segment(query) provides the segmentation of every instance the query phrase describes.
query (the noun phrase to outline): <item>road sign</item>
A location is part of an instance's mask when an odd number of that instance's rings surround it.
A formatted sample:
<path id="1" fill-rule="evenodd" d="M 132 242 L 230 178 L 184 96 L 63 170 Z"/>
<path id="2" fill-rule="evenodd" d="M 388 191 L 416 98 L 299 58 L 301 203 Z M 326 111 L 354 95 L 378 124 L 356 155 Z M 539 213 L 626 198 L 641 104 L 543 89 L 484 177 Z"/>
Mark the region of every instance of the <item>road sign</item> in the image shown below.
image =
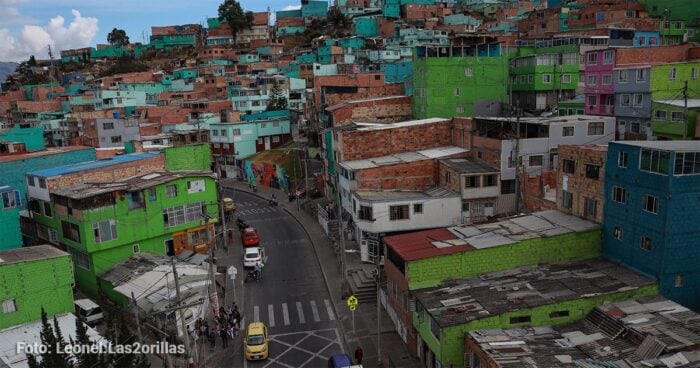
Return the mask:
<path id="1" fill-rule="evenodd" d="M 237 274 L 237 270 L 234 266 L 230 266 L 227 270 L 227 274 L 229 275 L 232 280 L 235 280 Z"/>
<path id="2" fill-rule="evenodd" d="M 353 311 L 353 313 L 356 309 L 356 305 L 352 305 L 350 306 L 349 307 L 350 311 Z"/>
<path id="3" fill-rule="evenodd" d="M 358 299 L 353 295 L 351 295 L 347 300 L 347 305 L 350 307 L 354 307 L 358 305 Z"/>

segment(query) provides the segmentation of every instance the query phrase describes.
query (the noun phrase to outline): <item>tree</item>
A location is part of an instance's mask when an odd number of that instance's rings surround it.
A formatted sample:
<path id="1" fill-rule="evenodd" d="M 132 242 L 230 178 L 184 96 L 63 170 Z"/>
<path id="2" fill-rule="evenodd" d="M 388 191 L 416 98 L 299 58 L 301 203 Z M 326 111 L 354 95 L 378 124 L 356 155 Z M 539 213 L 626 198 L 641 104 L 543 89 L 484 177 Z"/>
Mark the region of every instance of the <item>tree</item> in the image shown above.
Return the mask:
<path id="1" fill-rule="evenodd" d="M 47 315 L 43 307 L 41 308 L 41 317 L 42 327 L 40 333 L 40 340 L 42 345 L 46 347 L 46 352 L 41 354 L 41 361 L 38 363 L 36 357 L 30 354 L 27 354 L 29 368 L 70 368 L 69 357 L 65 352 L 65 344 L 55 315 L 53 321 L 53 326 L 49 323 Z"/>
<path id="2" fill-rule="evenodd" d="M 89 351 L 81 351 L 75 354 L 75 357 L 80 367 L 103 367 L 105 364 L 105 357 L 103 354 Z M 74 342 L 71 338 L 71 344 L 75 344 L 83 346 L 91 346 L 97 344 L 90 340 L 84 323 L 80 319 L 76 319 L 76 339 Z"/>
<path id="3" fill-rule="evenodd" d="M 287 99 L 284 95 L 284 93 L 275 79 L 273 82 L 273 86 L 270 92 L 270 97 L 267 104 L 266 111 L 272 111 L 283 110 L 287 109 Z"/>
<path id="4" fill-rule="evenodd" d="M 253 24 L 253 13 L 250 11 L 245 12 L 237 0 L 225 0 L 218 8 L 218 15 L 220 20 L 225 20 L 231 29 L 234 44 L 237 43 L 237 35 L 240 31 L 251 28 Z"/>
<path id="5" fill-rule="evenodd" d="M 117 46 L 125 46 L 130 43 L 129 38 L 124 30 L 115 28 L 107 35 L 107 40 L 110 45 Z"/>

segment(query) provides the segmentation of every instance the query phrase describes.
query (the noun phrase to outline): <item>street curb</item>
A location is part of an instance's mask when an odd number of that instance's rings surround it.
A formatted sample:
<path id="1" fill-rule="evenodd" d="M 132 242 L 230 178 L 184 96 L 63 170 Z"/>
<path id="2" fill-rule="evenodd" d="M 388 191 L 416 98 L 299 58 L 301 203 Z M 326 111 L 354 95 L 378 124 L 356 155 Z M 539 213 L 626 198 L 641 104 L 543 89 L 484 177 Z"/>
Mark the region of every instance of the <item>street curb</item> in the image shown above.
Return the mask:
<path id="1" fill-rule="evenodd" d="M 335 299 L 332 294 L 330 285 L 328 281 L 328 277 L 318 254 L 316 242 L 314 242 L 309 232 L 302 222 L 295 216 L 293 212 L 281 205 L 277 205 L 282 209 L 299 224 L 310 241 L 314 249 L 314 253 L 321 270 L 325 285 L 328 293 L 331 298 L 333 307 L 338 323 L 340 329 L 343 348 L 346 354 L 349 352 L 347 342 L 345 336 L 346 336 L 346 332 L 342 322 L 341 316 L 338 312 L 338 308 Z M 269 198 L 266 198 L 256 192 L 251 192 L 244 189 L 236 188 L 236 190 L 267 200 Z M 221 186 L 225 186 L 223 182 Z M 224 187 L 231 188 L 226 186 Z"/>

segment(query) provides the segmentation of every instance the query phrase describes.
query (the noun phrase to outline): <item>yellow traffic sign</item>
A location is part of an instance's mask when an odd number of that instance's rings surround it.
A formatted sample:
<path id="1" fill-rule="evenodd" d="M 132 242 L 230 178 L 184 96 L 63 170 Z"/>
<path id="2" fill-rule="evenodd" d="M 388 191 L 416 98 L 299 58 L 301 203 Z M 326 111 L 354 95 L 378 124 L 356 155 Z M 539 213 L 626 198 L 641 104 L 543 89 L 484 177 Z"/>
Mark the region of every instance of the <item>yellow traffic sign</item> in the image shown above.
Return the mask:
<path id="1" fill-rule="evenodd" d="M 350 306 L 349 307 L 350 311 L 353 311 L 353 313 L 356 309 L 356 305 L 352 305 Z"/>
<path id="2" fill-rule="evenodd" d="M 351 295 L 347 300 L 347 304 L 349 307 L 353 307 L 358 305 L 358 299 L 353 295 Z"/>

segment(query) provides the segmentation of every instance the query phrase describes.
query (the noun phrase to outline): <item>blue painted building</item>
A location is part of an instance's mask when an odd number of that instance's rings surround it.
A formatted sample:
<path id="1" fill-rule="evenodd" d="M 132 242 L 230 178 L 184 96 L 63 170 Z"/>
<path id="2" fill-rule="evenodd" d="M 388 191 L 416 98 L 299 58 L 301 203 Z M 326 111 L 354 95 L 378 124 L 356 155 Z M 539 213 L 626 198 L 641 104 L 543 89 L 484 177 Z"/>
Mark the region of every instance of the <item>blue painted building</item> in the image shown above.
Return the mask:
<path id="1" fill-rule="evenodd" d="M 328 8 L 329 4 L 327 0 L 308 0 L 302 2 L 301 9 L 301 16 L 304 18 L 322 17 L 326 17 L 328 13 Z"/>
<path id="2" fill-rule="evenodd" d="M 0 185 L 0 234 L 2 234 L 2 238 L 0 241 L 0 251 L 10 249 L 18 248 L 22 246 L 22 239 L 20 230 L 19 210 L 23 201 L 19 190 L 9 186 L 4 186 Z"/>
<path id="3" fill-rule="evenodd" d="M 43 128 L 37 127 L 21 128 L 20 125 L 15 125 L 14 127 L 0 132 L 0 144 L 5 143 L 16 143 L 14 142 L 24 143 L 26 150 L 30 152 L 39 151 L 45 149 L 44 134 Z M 2 152 L 2 148 L 0 146 L 0 152 Z"/>
<path id="4" fill-rule="evenodd" d="M 605 175 L 604 196 L 605 200 L 603 230 L 605 256 L 640 272 L 656 278 L 659 282 L 659 289 L 664 296 L 697 311 L 700 309 L 700 141 L 623 141 L 609 143 Z"/>
<path id="5" fill-rule="evenodd" d="M 634 32 L 633 47 L 642 47 L 659 46 L 661 43 L 661 37 L 659 31 L 647 31 L 637 30 Z"/>

